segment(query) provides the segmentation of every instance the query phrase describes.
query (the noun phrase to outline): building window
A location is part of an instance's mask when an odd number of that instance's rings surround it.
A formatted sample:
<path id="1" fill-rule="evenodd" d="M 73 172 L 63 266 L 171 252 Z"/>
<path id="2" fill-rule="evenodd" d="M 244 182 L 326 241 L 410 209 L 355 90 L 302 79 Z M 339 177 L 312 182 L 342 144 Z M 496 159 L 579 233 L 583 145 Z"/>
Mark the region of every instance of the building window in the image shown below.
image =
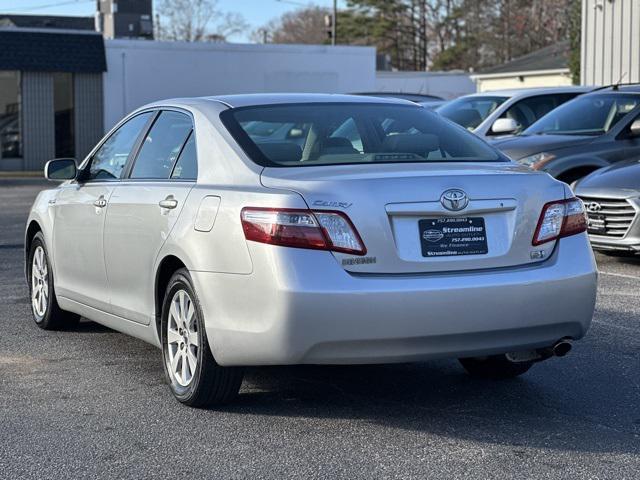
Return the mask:
<path id="1" fill-rule="evenodd" d="M 21 130 L 20 107 L 20 75 L 18 71 L 0 71 L 0 159 L 15 158 L 21 158 Z"/>
<path id="2" fill-rule="evenodd" d="M 67 157 L 72 159 L 75 155 L 74 109 L 73 75 L 70 73 L 53 73 L 54 85 L 54 100 L 55 122 L 55 157 L 60 158 Z"/>

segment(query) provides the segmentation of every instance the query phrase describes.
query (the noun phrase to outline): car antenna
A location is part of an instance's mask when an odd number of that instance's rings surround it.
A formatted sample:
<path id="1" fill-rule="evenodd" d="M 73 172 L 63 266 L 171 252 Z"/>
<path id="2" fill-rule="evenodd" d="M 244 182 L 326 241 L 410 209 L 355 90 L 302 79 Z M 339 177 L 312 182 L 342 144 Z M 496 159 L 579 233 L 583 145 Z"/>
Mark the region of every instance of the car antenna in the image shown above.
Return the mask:
<path id="1" fill-rule="evenodd" d="M 627 74 L 627 72 L 623 72 L 618 80 L 612 87 L 613 90 L 615 91 L 619 90 L 619 87 L 622 82 L 622 81 Z"/>

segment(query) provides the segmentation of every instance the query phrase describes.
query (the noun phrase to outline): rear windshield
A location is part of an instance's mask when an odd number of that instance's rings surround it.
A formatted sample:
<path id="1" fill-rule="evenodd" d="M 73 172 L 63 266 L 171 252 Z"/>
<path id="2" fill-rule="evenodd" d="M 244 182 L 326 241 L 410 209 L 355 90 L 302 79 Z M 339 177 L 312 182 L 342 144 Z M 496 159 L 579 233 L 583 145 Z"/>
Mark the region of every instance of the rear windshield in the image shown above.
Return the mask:
<path id="1" fill-rule="evenodd" d="M 483 96 L 471 96 L 463 97 L 448 103 L 437 109 L 439 114 L 451 120 L 469 130 L 473 130 L 479 126 L 488 116 L 496 110 L 496 108 L 506 101 L 509 97 L 493 96 Z"/>
<path id="2" fill-rule="evenodd" d="M 331 103 L 293 104 L 247 107 L 227 110 L 221 114 L 222 121 L 235 139 L 251 159 L 262 166 L 276 166 L 280 167 L 374 163 L 482 161 L 506 161 L 497 152 L 475 136 L 442 119 L 437 115 L 419 106 L 403 105 Z"/>

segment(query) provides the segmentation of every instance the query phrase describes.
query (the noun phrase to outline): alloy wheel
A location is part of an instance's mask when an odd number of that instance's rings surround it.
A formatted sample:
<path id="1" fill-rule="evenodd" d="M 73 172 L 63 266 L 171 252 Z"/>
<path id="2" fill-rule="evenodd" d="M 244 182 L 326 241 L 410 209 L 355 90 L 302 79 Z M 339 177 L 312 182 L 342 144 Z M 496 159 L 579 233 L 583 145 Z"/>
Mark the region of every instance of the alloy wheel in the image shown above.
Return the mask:
<path id="1" fill-rule="evenodd" d="M 167 324 L 168 368 L 171 375 L 180 386 L 185 387 L 189 385 L 193 379 L 198 363 L 199 338 L 197 328 L 197 316 L 194 303 L 187 291 L 180 289 L 172 296 Z"/>
<path id="2" fill-rule="evenodd" d="M 42 246 L 37 246 L 32 258 L 31 281 L 31 297 L 33 310 L 37 318 L 42 319 L 45 315 L 49 302 L 49 278 L 45 252 Z"/>

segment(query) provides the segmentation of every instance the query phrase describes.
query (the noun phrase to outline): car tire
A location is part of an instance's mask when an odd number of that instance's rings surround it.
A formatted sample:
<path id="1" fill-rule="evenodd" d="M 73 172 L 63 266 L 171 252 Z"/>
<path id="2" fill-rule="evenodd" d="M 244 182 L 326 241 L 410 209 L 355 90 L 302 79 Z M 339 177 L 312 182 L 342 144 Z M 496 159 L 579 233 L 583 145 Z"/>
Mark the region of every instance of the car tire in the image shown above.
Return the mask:
<path id="1" fill-rule="evenodd" d="M 189 273 L 186 269 L 179 269 L 170 279 L 164 297 L 161 321 L 161 339 L 164 371 L 172 392 L 176 399 L 186 405 L 199 408 L 225 404 L 235 399 L 241 386 L 244 370 L 238 367 L 223 367 L 217 364 L 210 349 L 205 328 L 204 316 Z"/>
<path id="2" fill-rule="evenodd" d="M 494 355 L 496 356 L 465 358 L 458 359 L 469 375 L 480 378 L 493 379 L 505 379 L 517 377 L 527 372 L 532 366 L 534 362 L 512 362 L 507 359 L 505 355 Z"/>
<path id="3" fill-rule="evenodd" d="M 37 326 L 45 330 L 62 330 L 71 328 L 77 325 L 80 319 L 79 315 L 60 309 L 56 298 L 53 273 L 42 233 L 37 232 L 31 242 L 28 259 L 27 276 L 29 291 L 29 297 L 31 301 L 31 308 L 34 320 Z"/>

